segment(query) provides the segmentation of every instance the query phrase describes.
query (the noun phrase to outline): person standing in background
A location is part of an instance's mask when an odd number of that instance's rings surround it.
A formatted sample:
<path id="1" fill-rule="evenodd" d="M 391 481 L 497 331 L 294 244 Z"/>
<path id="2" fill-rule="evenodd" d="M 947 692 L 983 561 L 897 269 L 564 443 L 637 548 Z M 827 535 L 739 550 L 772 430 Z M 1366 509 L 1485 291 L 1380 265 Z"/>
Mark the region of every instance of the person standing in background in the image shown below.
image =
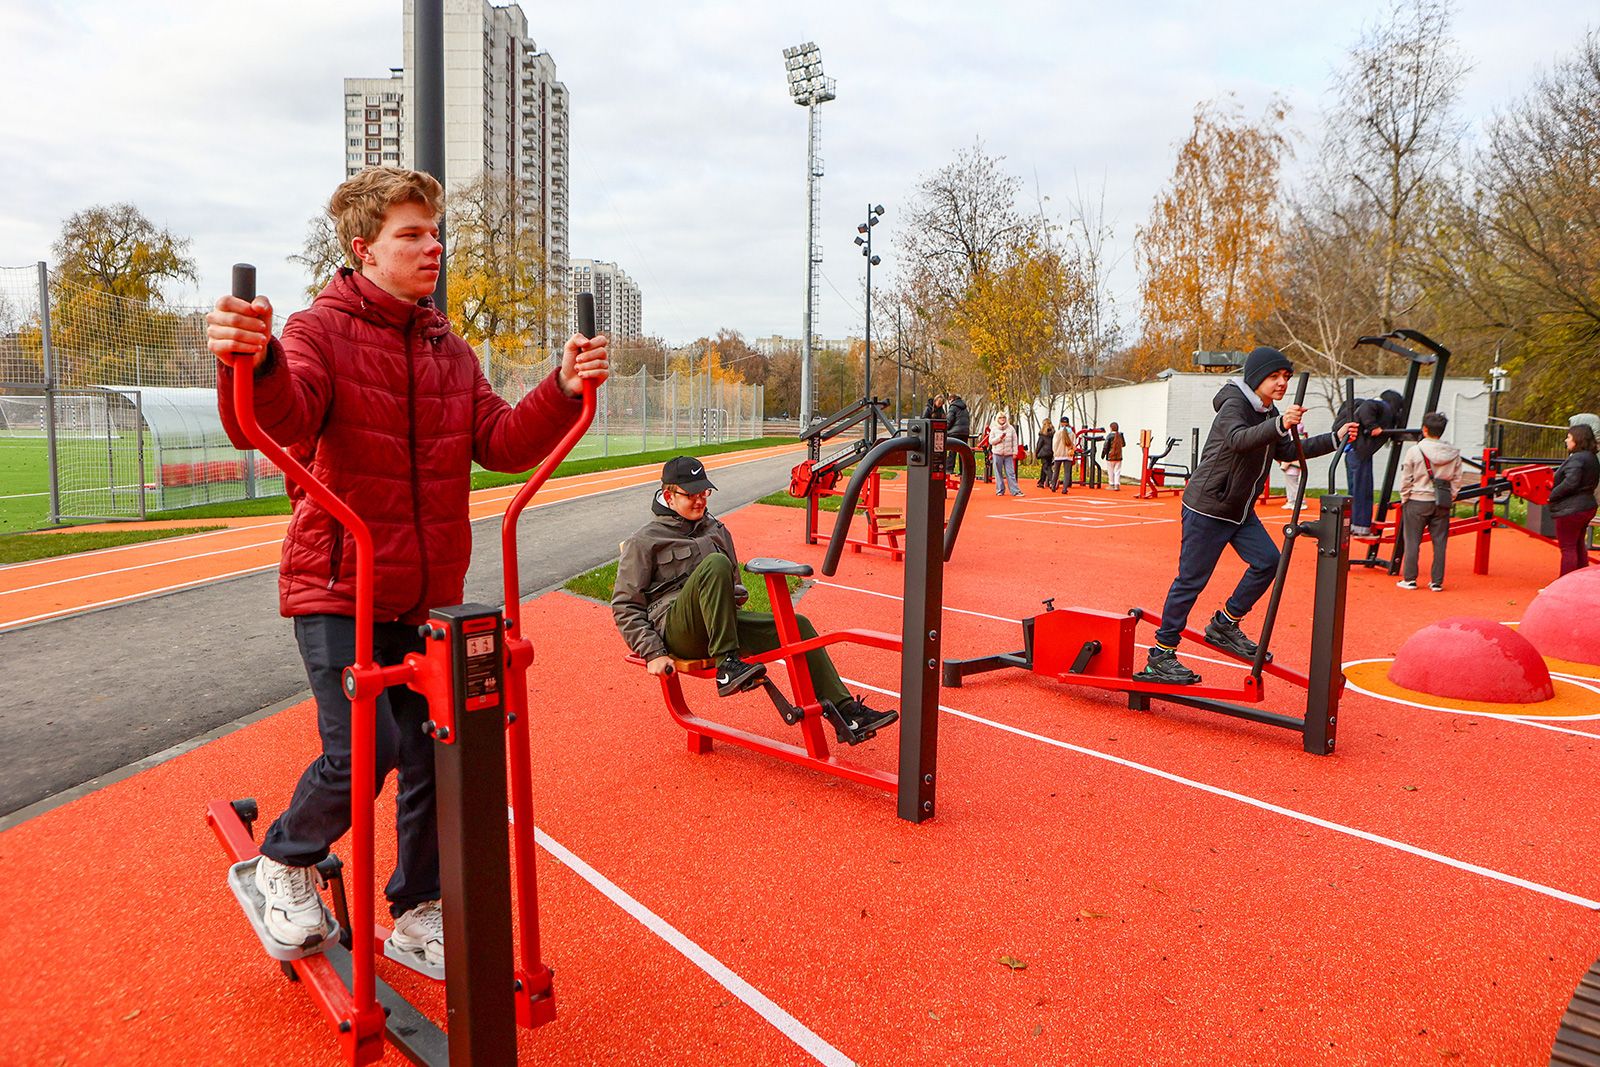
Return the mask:
<path id="1" fill-rule="evenodd" d="M 1596 435 L 1588 425 L 1577 424 L 1570 427 L 1565 441 L 1569 456 L 1556 470 L 1547 505 L 1556 527 L 1556 539 L 1561 551 L 1560 575 L 1564 575 L 1576 569 L 1588 566 L 1588 550 L 1583 540 L 1585 530 L 1597 514 L 1596 488 L 1600 483 L 1600 460 L 1596 460 Z"/>
<path id="2" fill-rule="evenodd" d="M 1107 462 L 1108 478 L 1111 490 L 1120 492 L 1121 471 L 1124 450 L 1126 442 L 1117 422 L 1113 421 L 1109 423 L 1102 455 Z"/>
<path id="3" fill-rule="evenodd" d="M 1040 463 L 1040 473 L 1036 483 L 1036 487 L 1054 491 L 1054 482 L 1053 441 L 1055 428 L 1051 420 L 1046 418 L 1040 428 L 1036 443 L 1035 452 Z"/>
<path id="4" fill-rule="evenodd" d="M 1054 467 L 1051 491 L 1058 489 L 1063 495 L 1067 494 L 1071 484 L 1073 458 L 1076 446 L 1075 436 L 1069 424 L 1063 419 L 1053 436 L 1052 445 L 1054 460 Z"/>
<path id="5" fill-rule="evenodd" d="M 1007 414 L 1000 411 L 988 433 L 994 463 L 998 473 L 995 495 L 1004 495 L 1008 490 L 1014 496 L 1022 496 L 1016 480 L 1016 461 L 1018 449 L 1018 439 L 1015 429 L 1010 425 Z"/>
<path id="6" fill-rule="evenodd" d="M 1442 413 L 1432 412 L 1422 419 L 1424 438 L 1407 449 L 1400 463 L 1400 490 L 1403 551 L 1402 576 L 1396 585 L 1405 589 L 1417 589 L 1422 532 L 1426 529 L 1433 544 L 1430 590 L 1443 590 L 1446 549 L 1454 498 L 1459 491 L 1464 474 L 1459 449 L 1440 440 L 1449 420 Z"/>

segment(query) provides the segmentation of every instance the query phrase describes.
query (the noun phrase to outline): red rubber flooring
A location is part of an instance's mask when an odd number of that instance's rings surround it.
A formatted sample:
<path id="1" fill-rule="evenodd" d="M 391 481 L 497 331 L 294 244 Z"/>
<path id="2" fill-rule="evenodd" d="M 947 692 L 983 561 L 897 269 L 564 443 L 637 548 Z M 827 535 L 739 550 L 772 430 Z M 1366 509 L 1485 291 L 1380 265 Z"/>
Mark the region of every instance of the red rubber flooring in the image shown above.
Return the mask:
<path id="1" fill-rule="evenodd" d="M 541 853 L 542 926 L 560 1007 L 556 1022 L 521 1037 L 526 1060 L 568 1063 L 861 1063 L 1242 1064 L 1543 1063 L 1576 981 L 1600 951 L 1600 813 L 1593 802 L 1600 724 L 1564 719 L 1562 731 L 1418 708 L 1351 693 L 1341 708 L 1336 756 L 1306 756 L 1293 733 L 1166 705 L 1130 713 L 1115 696 L 1064 688 L 1018 672 L 976 677 L 942 697 L 939 817 L 918 827 L 896 820 L 891 798 L 726 746 L 692 757 L 644 671 L 627 666 L 607 608 L 558 592 L 531 603 L 536 793 L 540 829 L 775 1004 L 765 1017 L 546 851 Z M 8 987 L 0 1002 L 0 1063 L 337 1063 L 331 1034 L 308 999 L 262 954 L 224 883 L 225 859 L 202 819 L 207 799 L 255 794 L 270 819 L 316 748 L 311 709 L 299 706 L 0 834 Z M 1177 556 L 1176 502 L 1140 503 L 1127 491 L 1017 500 L 978 496 L 947 576 L 946 655 L 960 658 L 1021 647 L 1015 621 L 1055 595 L 1058 605 L 1159 608 Z M 1417 627 L 1451 614 L 1514 620 L 1557 567 L 1554 549 L 1508 535 L 1495 538 L 1492 577 L 1470 575 L 1470 545 L 1455 545 L 1445 593 L 1402 592 L 1381 572 L 1353 570 L 1345 660 L 1389 656 Z M 858 554 L 805 593 L 800 608 L 823 630 L 851 625 L 898 631 L 900 565 Z M 742 553 L 820 562 L 821 549 L 799 544 L 800 511 L 754 506 L 730 517 Z M 1304 665 L 1313 560 L 1301 547 L 1274 646 L 1283 663 Z M 717 702 L 707 682 L 689 682 L 689 699 L 699 712 L 785 738 L 791 733 L 758 695 Z M 899 669 L 889 654 L 846 646 L 836 657 L 847 679 L 893 690 Z M 378 973 L 442 1015 L 439 989 L 380 959 Z M 852 753 L 873 766 L 893 767 L 895 739 L 884 736 Z M 1219 604 L 1241 568 L 1230 558 L 1199 607 Z M 1294 713 L 1294 690 L 1269 680 L 1267 707 Z M 387 873 L 393 835 L 380 811 L 379 872 Z"/>

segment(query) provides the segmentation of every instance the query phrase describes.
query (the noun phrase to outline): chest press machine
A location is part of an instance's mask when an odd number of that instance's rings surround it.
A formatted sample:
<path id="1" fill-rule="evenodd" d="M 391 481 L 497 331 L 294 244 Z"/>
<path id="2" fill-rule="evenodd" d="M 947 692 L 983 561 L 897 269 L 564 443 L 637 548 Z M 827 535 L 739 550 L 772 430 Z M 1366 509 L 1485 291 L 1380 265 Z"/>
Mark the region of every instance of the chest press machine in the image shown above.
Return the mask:
<path id="1" fill-rule="evenodd" d="M 308 956 L 285 950 L 258 928 L 264 947 L 291 980 L 301 983 L 334 1030 L 345 1062 L 358 1065 L 382 1060 L 386 1036 L 414 1064 L 493 1067 L 517 1063 L 517 1029 L 538 1027 L 556 1017 L 552 970 L 541 960 L 526 671 L 533 659 L 532 643 L 522 632 L 516 525 L 522 510 L 586 431 L 596 411 L 596 385 L 585 381 L 580 418 L 510 502 L 501 523 L 505 609 L 472 604 L 434 609 L 419 631 L 428 643 L 399 664 L 381 667 L 373 659 L 374 550 L 370 531 L 359 515 L 267 435 L 254 417 L 251 357 L 233 356 L 234 403 L 241 428 L 258 449 L 343 523 L 356 544 L 356 661 L 344 673 L 344 689 L 351 702 L 351 899 L 347 902 L 341 861 L 332 854 L 317 869 L 332 890 L 340 940 Z M 449 1030 L 447 1034 L 374 974 L 374 963 L 390 933 L 374 920 L 375 699 L 385 688 L 403 684 L 427 697 L 431 719 L 425 727 L 434 739 Z M 228 882 L 248 914 L 259 913 L 260 898 L 247 874 L 259 853 L 252 832 L 259 813 L 254 799 L 209 802 L 205 818 L 232 861 Z M 255 297 L 255 269 L 242 263 L 233 268 L 233 295 L 248 301 Z M 593 296 L 578 295 L 579 332 L 595 334 Z M 509 799 L 514 861 L 505 830 Z M 513 884 L 516 916 L 520 939 L 513 938 Z"/>

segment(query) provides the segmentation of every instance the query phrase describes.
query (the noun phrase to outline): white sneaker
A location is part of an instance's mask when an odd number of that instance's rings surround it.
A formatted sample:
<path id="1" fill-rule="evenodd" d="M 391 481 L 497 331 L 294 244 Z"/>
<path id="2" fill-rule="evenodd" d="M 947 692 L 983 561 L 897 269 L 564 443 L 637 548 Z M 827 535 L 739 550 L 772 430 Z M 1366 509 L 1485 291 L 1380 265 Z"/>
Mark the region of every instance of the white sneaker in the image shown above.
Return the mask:
<path id="1" fill-rule="evenodd" d="M 1414 590 L 1418 588 L 1418 585 L 1416 581 L 1406 580 L 1401 579 L 1396 583 L 1399 588 L 1410 590 Z"/>
<path id="2" fill-rule="evenodd" d="M 262 855 L 255 870 L 255 885 L 265 899 L 262 921 L 271 937 L 288 948 L 315 948 L 329 937 L 333 928 L 333 922 L 317 891 L 315 868 L 288 866 Z"/>
<path id="3" fill-rule="evenodd" d="M 438 969 L 444 966 L 443 942 L 444 938 L 443 918 L 441 903 L 436 900 L 419 904 L 396 918 L 389 942 L 395 950 L 414 959 L 416 963 L 430 969 Z"/>
<path id="4" fill-rule="evenodd" d="M 1442 583 L 1430 583 L 1429 587 L 1431 591 L 1443 591 L 1444 587 Z"/>

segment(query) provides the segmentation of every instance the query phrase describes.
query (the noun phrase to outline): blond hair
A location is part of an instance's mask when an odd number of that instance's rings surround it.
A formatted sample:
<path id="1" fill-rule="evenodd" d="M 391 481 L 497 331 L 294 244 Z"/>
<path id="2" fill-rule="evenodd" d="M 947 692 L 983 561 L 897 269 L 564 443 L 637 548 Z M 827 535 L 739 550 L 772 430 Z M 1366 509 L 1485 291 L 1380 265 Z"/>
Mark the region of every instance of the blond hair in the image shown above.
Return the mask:
<path id="1" fill-rule="evenodd" d="M 353 238 L 359 237 L 369 242 L 377 238 L 388 210 L 398 204 L 409 202 L 422 203 L 438 218 L 444 213 L 444 193 L 441 185 L 432 175 L 396 167 L 382 166 L 365 169 L 338 186 L 329 201 L 327 211 L 334 221 L 337 234 L 347 260 L 351 266 L 360 267 L 352 247 Z"/>

